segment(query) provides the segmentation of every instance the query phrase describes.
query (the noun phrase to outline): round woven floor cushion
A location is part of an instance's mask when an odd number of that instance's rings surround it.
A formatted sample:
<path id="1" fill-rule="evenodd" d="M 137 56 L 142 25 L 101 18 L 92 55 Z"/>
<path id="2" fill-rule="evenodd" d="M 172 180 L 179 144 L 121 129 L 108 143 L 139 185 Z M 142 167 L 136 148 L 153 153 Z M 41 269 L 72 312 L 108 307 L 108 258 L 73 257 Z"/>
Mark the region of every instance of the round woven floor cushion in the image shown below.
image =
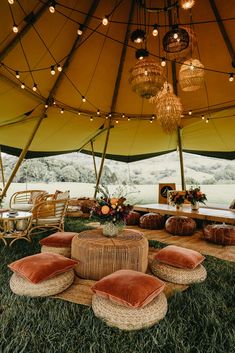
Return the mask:
<path id="1" fill-rule="evenodd" d="M 190 284 L 203 282 L 205 280 L 207 276 L 207 272 L 204 266 L 200 264 L 194 269 L 184 269 L 178 268 L 160 263 L 158 261 L 154 260 L 151 265 L 151 269 L 154 275 L 168 282 L 171 282 L 177 284 Z"/>
<path id="2" fill-rule="evenodd" d="M 128 215 L 126 219 L 126 224 L 129 225 L 139 225 L 140 214 L 138 212 L 132 211 L 128 214 Z"/>
<path id="3" fill-rule="evenodd" d="M 93 295 L 92 300 L 92 308 L 94 312 L 95 316 L 105 321 L 108 326 L 116 327 L 122 330 L 129 330 L 127 331 L 137 330 L 150 327 L 157 323 L 165 317 L 167 310 L 167 300 L 164 293 L 160 293 L 156 298 L 143 308 L 136 308 L 138 309 L 123 306 L 113 302 L 108 299 L 101 297 L 97 295 Z"/>
<path id="4" fill-rule="evenodd" d="M 42 245 L 41 249 L 41 253 L 43 253 L 47 252 L 59 254 L 69 258 L 71 257 L 71 247 L 67 248 L 69 247 L 57 247 Z"/>
<path id="5" fill-rule="evenodd" d="M 235 245 L 235 226 L 230 225 L 226 225 L 220 224 L 222 225 L 210 225 L 206 226 L 203 230 L 204 236 L 206 240 L 217 244 L 224 245 Z"/>
<path id="6" fill-rule="evenodd" d="M 140 227 L 146 229 L 162 229 L 164 226 L 164 217 L 161 215 L 157 213 L 148 213 L 140 217 L 139 224 L 140 222 Z"/>
<path id="7" fill-rule="evenodd" d="M 20 295 L 28 296 L 33 297 L 44 297 L 54 295 L 62 292 L 68 288 L 72 284 L 74 280 L 74 270 L 70 270 L 66 272 L 49 279 L 36 284 L 33 283 L 22 277 L 14 272 L 10 279 L 10 287 L 13 293 Z"/>
<path id="8" fill-rule="evenodd" d="M 168 218 L 165 224 L 165 227 L 166 231 L 170 233 L 175 235 L 179 235 L 186 236 L 191 235 L 195 232 L 196 228 L 196 222 L 191 218 L 183 216 L 173 216 Z"/>

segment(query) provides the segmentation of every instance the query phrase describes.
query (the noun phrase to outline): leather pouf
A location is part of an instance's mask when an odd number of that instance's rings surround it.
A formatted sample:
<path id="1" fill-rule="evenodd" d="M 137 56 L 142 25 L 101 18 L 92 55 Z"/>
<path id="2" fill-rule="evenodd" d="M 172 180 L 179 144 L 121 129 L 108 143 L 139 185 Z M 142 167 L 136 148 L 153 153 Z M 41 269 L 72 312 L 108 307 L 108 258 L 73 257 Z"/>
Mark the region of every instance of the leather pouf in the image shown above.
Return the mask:
<path id="1" fill-rule="evenodd" d="M 173 216 L 169 218 L 168 218 L 166 222 L 165 227 L 166 231 L 174 235 L 186 236 L 191 235 L 195 232 L 196 228 L 196 222 L 192 219 L 188 217 L 184 216 Z"/>
<path id="2" fill-rule="evenodd" d="M 133 211 L 131 211 L 128 215 L 126 219 L 126 225 L 139 225 L 139 220 L 141 215 L 137 212 Z"/>
<path id="3" fill-rule="evenodd" d="M 235 226 L 229 225 L 220 224 L 216 225 L 210 225 L 206 226 L 203 230 L 204 236 L 207 241 L 222 245 L 235 245 Z"/>
<path id="4" fill-rule="evenodd" d="M 144 229 L 163 229 L 164 227 L 164 217 L 161 215 L 157 213 L 148 213 L 142 216 L 141 216 L 139 221 L 140 223 L 140 227 Z"/>

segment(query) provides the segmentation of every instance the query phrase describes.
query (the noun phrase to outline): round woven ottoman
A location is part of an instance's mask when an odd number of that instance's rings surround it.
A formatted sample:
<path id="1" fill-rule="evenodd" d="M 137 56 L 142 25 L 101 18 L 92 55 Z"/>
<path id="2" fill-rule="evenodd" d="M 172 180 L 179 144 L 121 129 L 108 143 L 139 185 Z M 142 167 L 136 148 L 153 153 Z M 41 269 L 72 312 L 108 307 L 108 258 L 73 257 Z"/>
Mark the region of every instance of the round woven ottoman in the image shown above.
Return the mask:
<path id="1" fill-rule="evenodd" d="M 139 224 L 140 222 L 140 227 L 146 229 L 163 229 L 164 225 L 164 217 L 161 215 L 157 213 L 148 213 L 140 217 Z"/>
<path id="2" fill-rule="evenodd" d="M 139 225 L 139 220 L 141 215 L 138 212 L 132 211 L 130 212 L 129 213 L 126 219 L 126 224 L 129 225 Z"/>
<path id="3" fill-rule="evenodd" d="M 229 225 L 220 224 L 216 225 L 209 225 L 204 228 L 203 231 L 204 236 L 207 241 L 221 245 L 235 245 L 235 226 Z"/>
<path id="4" fill-rule="evenodd" d="M 95 295 L 92 298 L 92 308 L 94 312 L 95 316 L 105 321 L 108 326 L 116 327 L 122 330 L 129 330 L 127 331 L 138 330 L 150 327 L 157 323 L 165 317 L 167 310 L 167 300 L 164 293 L 160 293 L 157 297 L 144 307 L 135 309 L 135 308 L 126 307 L 113 302 L 108 299 Z"/>
<path id="5" fill-rule="evenodd" d="M 191 235 L 195 232 L 196 228 L 196 222 L 191 218 L 184 216 L 172 216 L 168 218 L 165 224 L 165 227 L 166 231 L 174 235 L 187 236 Z"/>
<path id="6" fill-rule="evenodd" d="M 59 254 L 69 258 L 71 257 L 71 248 L 65 247 L 59 247 L 47 246 L 43 245 L 41 248 L 41 253 L 47 252 Z"/>
<path id="7" fill-rule="evenodd" d="M 128 269 L 142 272 L 146 272 L 148 261 L 148 242 L 141 232 L 130 230 L 125 230 L 115 237 L 110 238 L 104 236 L 101 229 L 96 229 L 94 230 L 90 230 L 84 231 L 75 236 L 72 241 L 71 252 L 71 258 L 79 261 L 78 265 L 75 266 L 75 270 L 78 275 L 83 278 L 98 280 L 120 269 Z"/>
<path id="8" fill-rule="evenodd" d="M 36 284 L 29 281 L 16 273 L 13 273 L 10 279 L 10 287 L 13 293 L 20 295 L 28 296 L 33 297 L 44 297 L 54 295 L 62 292 L 68 288 L 72 284 L 74 280 L 74 270 L 70 270 L 54 277 Z"/>
<path id="9" fill-rule="evenodd" d="M 194 269 L 184 269 L 178 268 L 160 263 L 158 261 L 154 260 L 151 265 L 151 269 L 154 275 L 168 282 L 171 282 L 177 284 L 190 284 L 203 282 L 206 278 L 207 276 L 207 272 L 204 266 L 200 264 Z"/>

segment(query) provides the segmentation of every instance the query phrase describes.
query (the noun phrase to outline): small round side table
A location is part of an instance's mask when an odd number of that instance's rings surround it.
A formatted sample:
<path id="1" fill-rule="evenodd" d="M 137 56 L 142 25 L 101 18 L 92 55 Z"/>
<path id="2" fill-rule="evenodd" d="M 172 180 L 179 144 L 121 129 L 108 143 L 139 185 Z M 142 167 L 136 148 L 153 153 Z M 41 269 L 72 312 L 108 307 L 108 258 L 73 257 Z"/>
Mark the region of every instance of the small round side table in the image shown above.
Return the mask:
<path id="1" fill-rule="evenodd" d="M 104 236 L 101 229 L 96 229 L 94 230 L 90 230 L 84 231 L 75 236 L 72 241 L 71 252 L 71 258 L 79 261 L 78 265 L 76 265 L 75 270 L 78 276 L 88 279 L 98 280 L 120 269 L 129 269 L 142 272 L 146 272 L 148 263 L 148 242 L 141 232 L 130 230 L 123 230 L 118 236 L 110 238 Z"/>

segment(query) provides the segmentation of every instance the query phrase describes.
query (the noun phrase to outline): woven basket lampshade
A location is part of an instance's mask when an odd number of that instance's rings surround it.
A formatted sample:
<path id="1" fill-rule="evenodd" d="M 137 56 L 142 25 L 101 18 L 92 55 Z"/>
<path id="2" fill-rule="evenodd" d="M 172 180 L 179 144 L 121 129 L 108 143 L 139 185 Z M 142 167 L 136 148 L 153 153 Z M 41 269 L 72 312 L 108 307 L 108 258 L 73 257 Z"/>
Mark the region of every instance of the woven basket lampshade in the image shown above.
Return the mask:
<path id="1" fill-rule="evenodd" d="M 169 31 L 164 35 L 163 40 L 163 46 L 164 50 L 168 53 L 176 53 L 180 52 L 185 49 L 189 46 L 189 35 L 186 29 L 176 26 Z"/>
<path id="2" fill-rule="evenodd" d="M 170 134 L 174 132 L 177 128 L 179 124 L 181 119 L 181 115 L 183 110 L 182 105 L 179 98 L 173 93 L 169 91 L 168 92 L 160 97 L 157 102 L 156 108 L 156 112 L 158 120 L 159 121 L 162 128 L 165 133 Z"/>
<path id="3" fill-rule="evenodd" d="M 204 82 L 204 78 L 205 74 L 204 67 L 198 59 L 192 59 L 185 61 L 182 65 L 180 69 L 179 76 L 179 82 L 181 87 L 183 91 L 194 91 L 202 87 L 202 86 Z"/>
<path id="4" fill-rule="evenodd" d="M 171 48 L 178 49 L 179 50 L 172 51 L 174 50 L 168 51 L 166 51 L 164 46 L 163 44 L 164 49 L 167 53 L 167 58 L 170 60 L 185 60 L 191 56 L 191 53 L 195 47 L 197 42 L 195 32 L 189 27 L 185 26 L 181 26 L 180 29 L 186 31 L 188 35 L 189 41 L 188 40 L 188 45 L 183 48 L 183 46 L 180 47 L 177 43 L 175 47 L 174 46 L 174 42 L 178 43 L 177 40 L 181 38 L 179 37 L 176 39 L 175 40 L 173 36 L 174 41 Z M 164 36 L 163 40 L 164 42 L 164 38 L 165 38 Z"/>
<path id="5" fill-rule="evenodd" d="M 132 88 L 132 90 L 142 97 L 148 99 L 156 95 L 159 91 L 163 85 L 165 80 L 164 69 L 158 62 L 148 57 L 138 61 L 135 65 L 130 71 L 130 75 L 129 82 Z"/>
<path id="6" fill-rule="evenodd" d="M 170 82 L 165 81 L 161 89 L 157 94 L 157 95 L 149 99 L 149 102 L 153 104 L 157 104 L 159 98 L 160 98 L 165 94 L 168 92 L 173 92 L 173 88 L 172 84 L 168 83 Z"/>
<path id="7" fill-rule="evenodd" d="M 195 0 L 180 0 L 180 6 L 185 10 L 190 9 L 194 6 L 195 2 Z"/>

